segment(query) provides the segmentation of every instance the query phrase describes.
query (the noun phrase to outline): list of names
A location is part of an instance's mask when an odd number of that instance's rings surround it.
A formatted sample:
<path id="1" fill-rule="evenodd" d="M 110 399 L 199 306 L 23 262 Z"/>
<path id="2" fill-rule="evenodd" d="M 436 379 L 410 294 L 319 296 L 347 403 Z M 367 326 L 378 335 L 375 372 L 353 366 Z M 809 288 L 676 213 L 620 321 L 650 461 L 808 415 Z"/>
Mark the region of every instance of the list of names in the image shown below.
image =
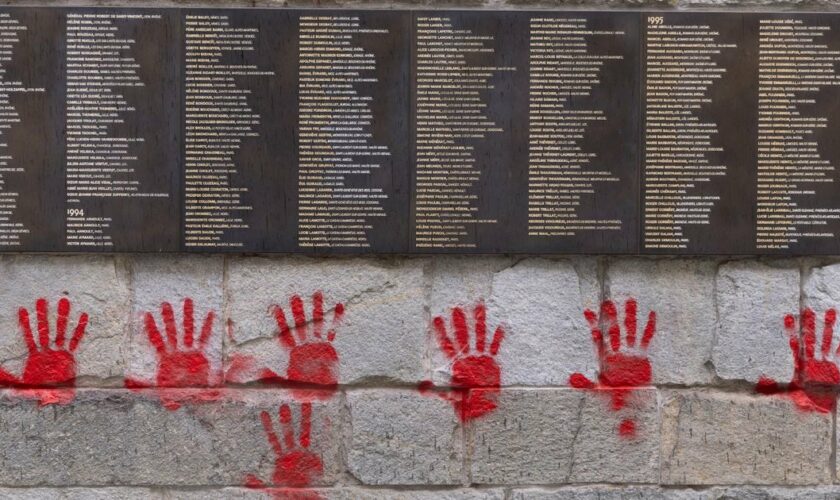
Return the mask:
<path id="1" fill-rule="evenodd" d="M 692 243 L 685 230 L 693 226 L 707 226 L 720 196 L 717 192 L 704 192 L 704 185 L 727 174 L 728 166 L 721 161 L 723 149 L 718 140 L 719 124 L 704 117 L 704 113 L 713 103 L 710 90 L 725 76 L 726 70 L 717 61 L 723 52 L 736 50 L 738 45 L 722 41 L 719 31 L 707 23 L 670 22 L 667 16 L 647 16 L 645 41 L 646 51 L 646 76 L 644 114 L 646 126 L 644 134 L 644 196 L 642 203 L 644 214 L 643 240 L 645 249 L 687 250 Z"/>
<path id="2" fill-rule="evenodd" d="M 760 20 L 759 39 L 759 68 L 756 250 L 796 249 L 801 242 L 828 239 L 837 240 L 837 232 L 829 226 L 840 218 L 840 205 L 836 192 L 826 198 L 826 188 L 836 184 L 836 164 L 824 155 L 817 135 L 829 127 L 831 115 L 817 101 L 820 94 L 840 87 L 838 68 L 840 50 L 828 46 L 832 30 L 828 24 L 817 20 L 810 22 L 803 19 L 776 18 Z M 829 145 L 835 142 L 836 132 L 826 138 Z"/>
<path id="3" fill-rule="evenodd" d="M 376 55 L 362 45 L 361 41 L 385 37 L 389 34 L 388 28 L 365 27 L 359 16 L 301 16 L 299 23 L 299 68 L 298 215 L 298 245 L 302 248 L 370 248 L 370 234 L 377 220 L 387 216 L 382 203 L 389 198 L 382 186 L 371 185 L 367 180 L 392 156 L 388 145 L 374 137 L 374 114 L 371 106 L 376 96 L 370 91 L 378 81 Z"/>

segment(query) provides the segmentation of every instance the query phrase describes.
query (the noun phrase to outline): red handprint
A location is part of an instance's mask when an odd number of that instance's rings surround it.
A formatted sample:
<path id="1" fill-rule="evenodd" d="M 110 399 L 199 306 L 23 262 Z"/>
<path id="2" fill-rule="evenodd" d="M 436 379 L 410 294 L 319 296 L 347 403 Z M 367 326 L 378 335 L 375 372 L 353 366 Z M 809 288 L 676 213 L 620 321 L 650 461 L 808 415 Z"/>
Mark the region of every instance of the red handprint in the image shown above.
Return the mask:
<path id="1" fill-rule="evenodd" d="M 615 412 L 624 408 L 627 398 L 634 388 L 650 384 L 652 377 L 652 368 L 646 354 L 649 345 L 654 336 L 656 327 L 656 315 L 654 311 L 649 312 L 647 323 L 637 349 L 637 302 L 632 298 L 625 301 L 624 324 L 626 333 L 625 340 L 625 348 L 632 349 L 631 353 L 621 351 L 621 333 L 616 305 L 612 300 L 603 301 L 598 315 L 589 308 L 583 313 L 591 328 L 592 339 L 596 349 L 599 361 L 598 383 L 594 383 L 581 373 L 571 374 L 569 381 L 571 386 L 580 389 L 607 390 L 611 397 L 611 407 Z M 619 426 L 620 435 L 629 437 L 635 435 L 635 421 L 626 418 Z M 606 343 L 602 332 L 605 327 L 609 337 L 609 344 Z"/>
<path id="2" fill-rule="evenodd" d="M 320 457 L 309 450 L 311 442 L 311 421 L 312 407 L 311 403 L 302 403 L 300 409 L 300 428 L 297 444 L 295 440 L 295 434 L 292 424 L 292 415 L 290 407 L 284 403 L 279 410 L 279 419 L 283 437 L 282 442 L 274 430 L 271 415 L 264 410 L 261 414 L 261 420 L 268 440 L 275 454 L 275 466 L 272 480 L 274 485 L 287 488 L 305 488 L 321 478 L 323 474 L 323 465 Z M 263 489 L 279 498 L 319 498 L 316 493 L 305 490 L 287 490 L 267 487 L 263 481 L 253 475 L 247 475 L 245 483 L 247 487 L 258 489 Z"/>
<path id="3" fill-rule="evenodd" d="M 486 343 L 486 308 L 482 302 L 474 307 L 475 348 L 471 355 L 470 350 L 470 342 L 466 316 L 463 309 L 459 307 L 454 307 L 450 316 L 455 337 L 454 345 L 447 332 L 445 321 L 442 317 L 434 317 L 433 324 L 439 346 L 448 359 L 453 360 L 451 382 L 453 389 L 452 393 L 443 396 L 452 403 L 460 419 L 464 422 L 478 418 L 496 409 L 498 393 L 500 392 L 501 370 L 495 359 L 504 337 L 504 329 L 500 326 L 496 328 L 488 350 Z M 433 388 L 431 381 L 425 381 L 419 385 L 422 392 L 427 392 Z"/>
<path id="4" fill-rule="evenodd" d="M 828 309 L 824 315 L 822 339 L 820 350 L 821 359 L 816 358 L 816 316 L 813 310 L 807 308 L 802 311 L 800 328 L 801 332 L 797 330 L 796 319 L 791 313 L 784 317 L 784 326 L 789 338 L 789 343 L 794 362 L 794 376 L 786 388 L 781 388 L 777 382 L 765 377 L 761 377 L 756 388 L 758 392 L 766 394 L 786 393 L 801 410 L 826 413 L 831 412 L 836 404 L 837 389 L 840 384 L 840 373 L 832 354 L 833 329 L 836 321 L 836 309 Z M 840 347 L 834 355 L 840 352 Z"/>
<path id="5" fill-rule="evenodd" d="M 337 367 L 339 356 L 332 343 L 336 335 L 335 328 L 344 314 L 344 305 L 340 303 L 335 304 L 332 322 L 328 330 L 324 333 L 324 301 L 322 292 L 315 292 L 312 297 L 313 305 L 312 320 L 307 322 L 303 301 L 300 296 L 294 295 L 290 301 L 291 310 L 295 325 L 290 328 L 284 309 L 277 304 L 271 308 L 279 331 L 279 339 L 281 346 L 289 351 L 289 360 L 285 377 L 267 368 L 260 372 L 259 379 L 266 381 L 274 381 L 297 388 L 293 389 L 293 395 L 299 399 L 322 399 L 330 397 L 338 385 L 338 376 Z M 235 359 L 228 372 L 228 378 L 236 382 L 239 375 L 248 371 L 253 363 L 253 358 L 240 356 Z"/>
<path id="6" fill-rule="evenodd" d="M 0 370 L 0 383 L 25 389 L 36 389 L 25 393 L 32 393 L 42 404 L 57 403 L 66 404 L 72 400 L 74 393 L 72 389 L 76 376 L 76 364 L 74 354 L 85 333 L 88 322 L 87 312 L 80 314 L 78 322 L 66 347 L 65 346 L 70 307 L 68 298 L 61 298 L 58 303 L 58 313 L 56 321 L 56 334 L 53 348 L 50 344 L 50 327 L 48 317 L 48 304 L 46 298 L 41 298 L 36 301 L 36 309 L 38 336 L 37 345 L 32 331 L 28 309 L 21 307 L 18 312 L 19 323 L 29 354 L 24 364 L 22 376 L 18 379 L 7 372 Z M 59 387 L 72 388 L 62 390 L 40 389 L 46 387 Z"/>
<path id="7" fill-rule="evenodd" d="M 162 335 L 152 314 L 148 312 L 144 314 L 144 328 L 150 342 L 156 351 L 158 359 L 158 369 L 155 384 L 127 379 L 126 386 L 134 389 L 154 386 L 160 388 L 197 388 L 215 386 L 220 383 L 221 373 L 211 373 L 210 363 L 205 353 L 206 347 L 212 333 L 215 315 L 213 311 L 208 312 L 202 324 L 198 339 L 198 345 L 195 346 L 194 304 L 191 298 L 185 298 L 183 305 L 183 327 L 182 346 L 179 346 L 178 331 L 172 306 L 169 302 L 164 302 L 161 307 L 161 313 L 165 329 L 166 341 Z M 176 409 L 180 406 L 177 390 L 159 393 L 167 408 Z M 207 395 L 199 395 L 198 399 L 213 400 Z"/>

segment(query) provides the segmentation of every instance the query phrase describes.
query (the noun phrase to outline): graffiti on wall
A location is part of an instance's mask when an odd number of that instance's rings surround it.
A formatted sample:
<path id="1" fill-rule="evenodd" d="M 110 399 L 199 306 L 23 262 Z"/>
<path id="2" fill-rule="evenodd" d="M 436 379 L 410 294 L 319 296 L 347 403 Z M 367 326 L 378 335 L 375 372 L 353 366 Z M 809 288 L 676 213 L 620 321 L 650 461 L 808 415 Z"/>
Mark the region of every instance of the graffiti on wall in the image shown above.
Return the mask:
<path id="1" fill-rule="evenodd" d="M 274 460 L 273 474 L 263 479 L 254 474 L 245 475 L 244 484 L 279 498 L 318 499 L 318 493 L 310 489 L 322 481 L 325 461 L 312 447 L 313 401 L 333 397 L 340 383 L 338 368 L 340 354 L 333 343 L 346 309 L 341 302 L 327 310 L 322 292 L 312 294 L 310 315 L 300 295 L 290 297 L 287 308 L 275 305 L 266 312 L 276 328 L 277 346 L 288 354 L 288 364 L 279 370 L 257 367 L 259 383 L 279 384 L 287 389 L 291 401 L 281 403 L 275 415 L 263 410 L 258 417 Z M 588 324 L 599 367 L 594 378 L 576 372 L 569 377 L 569 386 L 603 396 L 620 421 L 616 430 L 621 437 L 637 439 L 639 431 L 631 403 L 635 391 L 652 383 L 654 371 L 647 352 L 657 333 L 657 314 L 650 310 L 643 325 L 639 321 L 639 304 L 632 298 L 621 304 L 606 299 L 597 311 L 585 310 L 583 315 Z M 418 385 L 422 393 L 447 400 L 463 423 L 471 422 L 498 410 L 503 366 L 497 360 L 507 333 L 502 325 L 488 327 L 487 309 L 482 301 L 471 308 L 454 306 L 447 316 L 434 317 L 428 328 L 440 353 L 448 361 L 449 383 L 437 388 L 430 380 Z M 149 311 L 142 315 L 142 332 L 156 358 L 156 376 L 148 381 L 126 378 L 125 386 L 139 390 L 153 389 L 165 409 L 176 410 L 184 403 L 178 389 L 207 389 L 205 401 L 215 401 L 227 381 L 220 368 L 215 369 L 208 350 L 217 321 L 215 310 L 198 314 L 193 299 L 183 299 L 180 325 L 176 318 L 176 305 L 164 301 L 157 316 Z M 19 376 L 0 368 L 0 385 L 12 388 L 13 393 L 36 399 L 41 404 L 67 404 L 75 395 L 76 369 L 75 354 L 85 336 L 90 318 L 83 311 L 73 322 L 70 301 L 64 296 L 58 300 L 55 318 L 51 319 L 48 300 L 42 297 L 35 302 L 34 319 L 26 307 L 18 309 L 18 322 L 26 356 Z M 800 410 L 828 414 L 835 410 L 840 381 L 839 348 L 834 346 L 835 309 L 828 309 L 821 316 L 808 307 L 797 317 L 788 313 L 783 319 L 793 361 L 793 378 L 784 384 L 762 376 L 755 389 L 760 393 L 790 399 Z"/>
<path id="2" fill-rule="evenodd" d="M 208 388 L 221 385 L 223 377 L 220 370 L 212 370 L 206 351 L 213 331 L 215 316 L 215 311 L 208 311 L 203 320 L 196 340 L 194 301 L 190 297 L 183 300 L 182 327 L 180 337 L 172 304 L 164 301 L 161 305 L 161 316 L 164 328 L 162 333 L 153 314 L 147 311 L 143 316 L 143 327 L 150 345 L 155 351 L 157 358 L 157 372 L 154 382 L 126 377 L 125 386 L 132 389 L 157 388 L 175 389 L 180 388 Z M 205 390 L 200 393 L 193 392 L 187 393 L 175 391 L 158 391 L 161 400 L 166 408 L 173 410 L 179 408 L 183 399 L 211 401 L 218 399 L 220 392 L 213 390 Z"/>
<path id="3" fill-rule="evenodd" d="M 325 312 L 323 292 L 317 291 L 312 296 L 312 311 L 310 319 L 307 319 L 303 298 L 296 294 L 290 298 L 288 311 L 276 304 L 269 309 L 277 328 L 276 335 L 279 345 L 288 353 L 288 363 L 284 370 L 276 370 L 264 367 L 258 368 L 253 357 L 245 355 L 234 355 L 226 374 L 226 381 L 233 383 L 246 383 L 250 374 L 256 373 L 256 379 L 262 383 L 291 388 L 297 399 L 326 399 L 332 396 L 338 385 L 338 374 L 339 355 L 334 346 L 337 329 L 343 318 L 345 311 L 344 303 L 336 303 L 331 310 L 331 320 L 327 321 Z M 293 323 L 289 323 L 289 310 Z"/>
<path id="4" fill-rule="evenodd" d="M 598 357 L 599 367 L 596 383 L 580 373 L 571 374 L 569 384 L 574 388 L 596 391 L 609 397 L 611 410 L 617 412 L 623 410 L 637 388 L 650 385 L 652 378 L 652 367 L 647 355 L 649 345 L 655 335 L 656 325 L 656 315 L 654 311 L 649 312 L 646 324 L 640 338 L 637 323 L 638 306 L 636 300 L 631 298 L 626 301 L 624 307 L 624 336 L 622 337 L 616 304 L 611 299 L 603 302 L 598 313 L 588 309 L 583 313 L 590 327 L 592 340 Z M 634 419 L 628 418 L 621 421 L 618 431 L 621 436 L 633 438 L 636 434 L 636 423 Z"/>
<path id="5" fill-rule="evenodd" d="M 19 394 L 33 397 L 43 404 L 66 404 L 72 401 L 75 393 L 76 365 L 75 353 L 85 334 L 89 319 L 87 313 L 80 314 L 68 341 L 67 336 L 71 305 L 69 299 L 63 297 L 58 301 L 57 314 L 55 324 L 55 336 L 51 338 L 48 305 L 47 298 L 38 298 L 35 307 L 36 312 L 37 340 L 33 333 L 29 310 L 22 306 L 18 312 L 18 320 L 22 336 L 28 352 L 21 376 L 17 377 L 0 368 L 0 384 L 17 388 Z"/>
<path id="6" fill-rule="evenodd" d="M 451 336 L 447 329 L 445 319 L 439 316 L 434 318 L 432 323 L 437 343 L 442 353 L 451 363 L 451 389 L 441 392 L 434 391 L 433 382 L 427 381 L 420 383 L 421 392 L 440 396 L 452 403 L 456 413 L 463 423 L 483 416 L 495 410 L 501 383 L 501 370 L 496 358 L 505 335 L 504 329 L 500 326 L 495 329 L 492 338 L 488 338 L 485 305 L 480 302 L 474 307 L 472 316 L 474 343 L 471 342 L 467 316 L 463 308 L 454 306 L 451 313 Z"/>
<path id="7" fill-rule="evenodd" d="M 836 405 L 837 391 L 840 384 L 840 371 L 837 366 L 837 356 L 840 352 L 840 346 L 836 351 L 832 349 L 834 327 L 836 322 L 836 309 L 828 309 L 824 314 L 822 324 L 822 332 L 818 351 L 817 346 L 817 316 L 812 309 L 807 308 L 802 311 L 798 324 L 794 315 L 789 314 L 784 317 L 784 325 L 788 338 L 793 361 L 793 377 L 789 383 L 781 384 L 767 377 L 762 377 L 755 388 L 760 394 L 779 395 L 790 398 L 802 411 L 825 413 L 833 411 Z"/>

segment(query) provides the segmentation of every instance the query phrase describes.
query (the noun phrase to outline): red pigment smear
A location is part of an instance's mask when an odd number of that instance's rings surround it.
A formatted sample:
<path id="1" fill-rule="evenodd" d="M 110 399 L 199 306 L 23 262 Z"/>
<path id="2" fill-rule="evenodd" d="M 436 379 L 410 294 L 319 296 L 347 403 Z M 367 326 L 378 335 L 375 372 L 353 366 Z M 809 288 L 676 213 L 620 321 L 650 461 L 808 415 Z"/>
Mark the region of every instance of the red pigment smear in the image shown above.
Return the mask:
<path id="1" fill-rule="evenodd" d="M 629 419 L 624 419 L 620 424 L 618 430 L 620 436 L 626 438 L 634 438 L 636 435 L 636 425 L 634 421 Z"/>
<path id="2" fill-rule="evenodd" d="M 331 398 L 338 386 L 338 368 L 339 356 L 332 343 L 335 338 L 335 331 L 344 313 L 344 304 L 335 304 L 332 323 L 325 336 L 323 335 L 324 321 L 323 293 L 315 292 L 312 297 L 313 306 L 312 321 L 307 323 L 303 301 L 297 294 L 290 299 L 290 306 L 294 320 L 294 334 L 289 326 L 286 313 L 280 306 L 274 306 L 272 310 L 278 329 L 278 338 L 282 347 L 289 351 L 289 359 L 285 377 L 278 377 L 271 371 L 263 370 L 262 382 L 275 382 L 291 388 L 294 398 L 303 400 Z"/>
<path id="3" fill-rule="evenodd" d="M 164 408 L 171 411 L 177 410 L 184 405 L 191 405 L 212 404 L 222 400 L 236 399 L 235 394 L 220 388 L 211 389 L 177 388 L 162 389 L 157 387 L 152 383 L 140 380 L 132 379 L 124 379 L 124 387 L 142 396 L 147 396 L 159 401 Z"/>
<path id="4" fill-rule="evenodd" d="M 19 381 L 15 376 L 11 374 L 0 368 L 0 387 L 9 387 L 17 385 Z"/>
<path id="5" fill-rule="evenodd" d="M 41 405 L 70 403 L 75 395 L 76 363 L 74 354 L 84 336 L 88 322 L 87 312 L 80 315 L 68 346 L 65 347 L 70 310 L 70 301 L 64 297 L 59 299 L 55 339 L 51 343 L 48 303 L 44 297 L 36 300 L 36 314 L 38 335 L 37 344 L 33 334 L 29 311 L 23 307 L 18 310 L 19 325 L 28 353 L 20 379 L 0 368 L 0 386 L 13 387 L 18 389 L 17 394 L 25 398 L 37 399 Z"/>
<path id="6" fill-rule="evenodd" d="M 595 347 L 599 363 L 598 382 L 593 382 L 581 373 L 574 373 L 569 378 L 569 385 L 576 389 L 593 390 L 606 395 L 610 398 L 610 409 L 617 412 L 626 407 L 629 399 L 636 388 L 650 385 L 652 378 L 652 368 L 646 352 L 649 345 L 655 334 L 656 322 L 655 312 L 650 311 L 639 346 L 640 351 L 631 354 L 622 351 L 622 337 L 617 315 L 618 309 L 613 301 L 602 302 L 599 314 L 589 310 L 584 311 L 584 316 L 590 326 L 592 340 Z M 635 299 L 626 300 L 624 308 L 625 347 L 635 348 L 637 336 L 637 317 L 638 305 Z M 633 420 L 625 419 L 619 426 L 619 435 L 624 437 L 635 436 L 636 425 Z M 604 341 L 603 329 L 607 329 L 609 342 Z"/>
<path id="7" fill-rule="evenodd" d="M 827 310 L 824 316 L 822 338 L 818 355 L 816 351 L 816 314 L 809 307 L 802 311 L 798 332 L 795 317 L 789 314 L 784 317 L 784 326 L 788 336 L 794 367 L 794 375 L 790 382 L 784 385 L 765 377 L 760 378 L 755 388 L 756 392 L 765 395 L 776 395 L 790 399 L 798 409 L 805 412 L 830 413 L 835 409 L 837 396 L 840 385 L 840 371 L 834 361 L 830 359 L 834 325 L 836 321 L 836 311 L 832 309 Z"/>
<path id="8" fill-rule="evenodd" d="M 291 408 L 285 404 L 280 407 L 278 413 L 281 439 L 275 429 L 271 415 L 265 411 L 261 413 L 260 418 L 269 443 L 275 455 L 275 466 L 272 478 L 273 485 L 285 488 L 268 488 L 265 483 L 254 475 L 246 476 L 245 485 L 250 488 L 259 489 L 268 492 L 301 495 L 295 498 L 319 498 L 316 493 L 303 489 L 295 490 L 287 488 L 305 488 L 318 481 L 323 475 L 323 464 L 318 456 L 309 450 L 311 442 L 311 418 L 312 412 L 311 403 L 303 403 L 300 407 L 300 423 L 296 441 Z"/>
<path id="9" fill-rule="evenodd" d="M 321 500 L 324 498 L 316 492 L 305 488 L 276 488 L 267 486 L 262 480 L 250 474 L 245 476 L 244 487 L 251 489 L 258 490 L 269 496 L 274 500 Z"/>
<path id="10" fill-rule="evenodd" d="M 432 323 L 441 352 L 452 361 L 451 391 L 436 392 L 432 381 L 423 381 L 417 386 L 420 393 L 436 395 L 450 402 L 462 422 L 470 421 L 488 414 L 496 409 L 498 396 L 500 392 L 501 370 L 495 359 L 504 337 L 504 330 L 500 327 L 496 328 L 488 352 L 486 344 L 486 310 L 483 302 L 474 307 L 473 316 L 475 327 L 475 349 L 470 348 L 469 328 L 466 315 L 462 308 L 456 307 L 452 309 L 451 321 L 455 336 L 455 343 L 449 336 L 444 318 L 435 316 Z"/>

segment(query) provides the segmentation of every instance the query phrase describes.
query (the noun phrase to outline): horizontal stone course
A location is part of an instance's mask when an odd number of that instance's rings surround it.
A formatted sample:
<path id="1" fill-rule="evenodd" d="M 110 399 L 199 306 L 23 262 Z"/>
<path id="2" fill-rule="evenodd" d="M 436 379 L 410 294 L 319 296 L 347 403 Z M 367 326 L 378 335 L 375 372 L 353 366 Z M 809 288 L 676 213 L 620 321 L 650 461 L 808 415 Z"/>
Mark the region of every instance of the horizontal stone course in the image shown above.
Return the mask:
<path id="1" fill-rule="evenodd" d="M 661 452 L 662 461 L 661 482 L 667 485 L 776 484 L 799 485 L 826 484 L 832 481 L 831 459 L 832 455 L 832 417 L 828 414 L 801 411 L 791 400 L 782 396 L 766 396 L 708 391 L 664 391 L 662 407 Z"/>
<path id="2" fill-rule="evenodd" d="M 512 389 L 503 391 L 499 397 L 497 411 L 470 423 L 468 427 L 471 462 L 471 482 L 477 484 L 541 484 L 595 482 L 657 483 L 659 468 L 659 420 L 656 389 L 637 390 L 626 396 L 627 406 L 617 411 L 612 410 L 611 391 L 582 391 L 574 389 Z M 636 434 L 630 436 L 621 435 L 620 428 L 624 420 L 633 420 Z"/>
<path id="3" fill-rule="evenodd" d="M 432 394 L 424 395 L 412 390 L 396 390 L 372 389 L 350 391 L 347 395 L 347 403 L 350 416 L 350 434 L 346 436 L 347 462 L 348 472 L 364 484 L 379 485 L 454 485 L 462 483 L 464 457 L 463 430 L 450 403 Z"/>
<path id="4" fill-rule="evenodd" d="M 270 414 L 277 433 L 282 436 L 278 413 L 281 404 L 289 404 L 293 414 L 292 425 L 296 436 L 300 435 L 300 405 L 294 402 L 287 391 L 266 390 L 206 391 L 144 391 L 79 389 L 71 404 L 41 407 L 35 402 L 24 399 L 15 391 L 0 391 L 0 483 L 6 486 L 143 485 L 243 485 L 249 473 L 271 485 L 276 458 L 264 432 L 260 417 L 262 410 Z M 312 403 L 311 451 L 323 462 L 323 476 L 314 480 L 314 485 L 335 483 L 339 468 L 338 443 L 339 408 L 336 400 Z M 165 409 L 160 402 L 165 398 L 179 401 L 181 407 L 176 410 Z"/>

